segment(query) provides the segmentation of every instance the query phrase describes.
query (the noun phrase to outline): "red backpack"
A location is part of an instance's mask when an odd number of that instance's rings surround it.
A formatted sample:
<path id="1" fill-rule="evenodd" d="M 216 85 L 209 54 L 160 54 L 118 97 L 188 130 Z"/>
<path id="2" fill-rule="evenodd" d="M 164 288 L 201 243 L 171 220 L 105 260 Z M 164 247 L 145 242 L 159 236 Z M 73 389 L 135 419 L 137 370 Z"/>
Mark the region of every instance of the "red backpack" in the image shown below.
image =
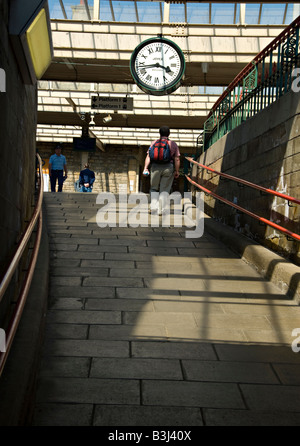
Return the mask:
<path id="1" fill-rule="evenodd" d="M 158 163 L 166 163 L 170 162 L 172 157 L 171 156 L 170 146 L 169 142 L 167 138 L 161 138 L 157 140 L 156 140 L 149 149 L 149 155 L 151 162 Z"/>

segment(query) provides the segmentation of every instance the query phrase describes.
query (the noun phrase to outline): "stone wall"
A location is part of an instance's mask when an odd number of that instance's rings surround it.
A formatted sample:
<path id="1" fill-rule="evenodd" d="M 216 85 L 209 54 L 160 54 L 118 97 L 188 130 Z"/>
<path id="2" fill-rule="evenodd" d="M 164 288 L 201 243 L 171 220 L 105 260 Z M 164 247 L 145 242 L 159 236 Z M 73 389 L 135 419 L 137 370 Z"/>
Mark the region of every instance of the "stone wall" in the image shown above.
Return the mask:
<path id="1" fill-rule="evenodd" d="M 300 93 L 290 92 L 261 112 L 224 136 L 199 157 L 198 161 L 219 171 L 244 179 L 262 186 L 300 199 Z M 289 206 L 287 201 L 268 194 L 263 196 L 259 191 L 246 187 L 240 187 L 237 183 L 227 180 L 220 180 L 219 176 L 210 173 L 206 170 L 193 167 L 193 175 L 198 177 L 198 182 L 219 195 L 262 217 L 272 221 L 289 230 L 300 234 L 300 205 Z M 284 235 L 269 226 L 263 225 L 256 220 L 209 196 L 205 196 L 205 207 L 206 213 L 267 247 L 287 257 L 296 263 L 300 265 L 299 243 L 289 239 Z"/>
<path id="2" fill-rule="evenodd" d="M 5 91 L 0 92 L 0 112 L 1 116 L 0 123 L 1 151 L 0 174 L 1 181 L 0 194 L 0 207 L 1 211 L 0 228 L 0 275 L 4 272 L 10 258 L 16 247 L 16 243 L 31 217 L 33 211 L 35 187 L 36 149 L 36 126 L 37 92 L 35 86 L 25 86 L 20 75 L 15 57 L 12 51 L 8 34 L 9 0 L 0 0 L 0 67 L 5 74 Z M 4 306 L 9 306 L 10 298 L 6 297 L 1 304 L 1 315 L 5 314 Z M 14 281 L 19 279 L 15 276 Z"/>
<path id="3" fill-rule="evenodd" d="M 63 146 L 62 153 L 67 159 L 68 177 L 64 183 L 63 192 L 74 192 L 74 184 L 79 178 L 80 170 L 84 168 L 84 164 L 88 162 L 91 170 L 95 171 L 95 180 L 93 192 L 107 192 L 118 193 L 118 188 L 120 184 L 129 184 L 128 171 L 130 160 L 135 160 L 135 166 L 136 174 L 134 186 L 134 191 L 138 190 L 140 178 L 140 167 L 141 160 L 144 156 L 144 152 L 142 148 L 132 147 L 113 146 L 107 145 L 104 153 L 98 149 L 94 152 L 82 152 L 74 151 L 72 144 L 65 144 L 61 145 Z M 50 156 L 54 153 L 55 144 L 51 143 L 45 143 L 37 142 L 37 149 L 42 158 L 45 163 L 45 171 L 46 173 Z M 48 187 L 50 191 L 50 181 Z"/>

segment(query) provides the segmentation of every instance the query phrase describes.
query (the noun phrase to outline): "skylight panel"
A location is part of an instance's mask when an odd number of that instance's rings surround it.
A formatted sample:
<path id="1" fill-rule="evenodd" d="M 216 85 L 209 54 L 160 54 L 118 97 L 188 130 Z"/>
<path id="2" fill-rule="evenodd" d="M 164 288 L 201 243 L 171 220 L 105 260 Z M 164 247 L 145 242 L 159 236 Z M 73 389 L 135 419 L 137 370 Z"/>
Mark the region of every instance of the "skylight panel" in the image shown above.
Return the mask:
<path id="1" fill-rule="evenodd" d="M 187 6 L 187 22 L 193 24 L 209 24 L 210 22 L 210 7 L 209 3 L 188 3 Z"/>
<path id="2" fill-rule="evenodd" d="M 162 21 L 161 10 L 161 3 L 159 2 L 151 2 L 137 1 L 137 6 L 139 22 L 145 23 L 146 22 L 159 23 Z"/>
<path id="3" fill-rule="evenodd" d="M 260 12 L 260 4 L 246 4 L 246 9 L 245 20 L 247 24 L 259 24 Z"/>
<path id="4" fill-rule="evenodd" d="M 49 7 L 49 11 L 51 19 L 63 19 L 68 18 L 64 16 L 64 13 L 59 0 L 49 0 L 48 3 Z"/>
<path id="5" fill-rule="evenodd" d="M 63 14 L 66 14 L 66 17 L 62 17 L 62 18 L 66 18 L 69 20 L 89 20 L 89 18 L 84 1 L 82 0 L 64 0 L 61 2 L 58 1 L 54 3 L 62 4 L 62 8 Z M 93 1 L 89 3 L 89 10 L 92 11 L 93 9 Z M 50 0 L 49 5 L 51 8 L 51 0 Z M 51 18 L 55 18 L 52 16 L 51 14 Z"/>
<path id="6" fill-rule="evenodd" d="M 115 21 L 120 22 L 137 22 L 137 18 L 136 14 L 135 5 L 133 1 L 112 1 L 113 9 L 114 11 Z"/>
<path id="7" fill-rule="evenodd" d="M 171 3 L 170 6 L 170 22 L 181 23 L 185 22 L 186 21 L 185 12 L 185 5 L 183 4 L 175 4 Z"/>
<path id="8" fill-rule="evenodd" d="M 284 18 L 285 4 L 280 4 L 276 3 L 278 4 L 263 4 L 262 6 L 261 19 L 260 24 L 266 24 L 270 25 L 275 24 L 283 24 Z"/>
<path id="9" fill-rule="evenodd" d="M 217 3 L 217 4 L 213 3 L 212 5 L 211 16 L 211 23 L 214 24 L 234 24 L 235 22 L 235 13 L 234 15 L 235 9 L 235 4 L 221 4 Z"/>
<path id="10" fill-rule="evenodd" d="M 95 10 L 96 15 L 100 9 L 99 19 L 103 21 L 154 23 L 161 23 L 163 19 L 164 2 L 156 0 L 151 1 L 135 0 L 127 1 L 123 0 L 48 0 L 50 15 L 51 19 L 80 20 L 89 20 L 94 18 L 94 3 L 97 1 L 97 6 Z M 213 2 L 200 2 L 169 3 L 170 10 L 169 19 L 170 23 L 179 23 L 225 25 L 238 24 L 240 19 L 240 3 Z M 272 3 L 264 2 L 250 3 L 245 3 L 246 11 L 245 24 L 254 25 L 289 25 L 300 13 L 300 3 Z"/>
<path id="11" fill-rule="evenodd" d="M 100 20 L 105 21 L 114 21 L 114 19 L 111 6 L 109 0 L 101 0 L 100 3 Z"/>
<path id="12" fill-rule="evenodd" d="M 290 24 L 293 20 L 295 18 L 300 14 L 300 11 L 299 4 L 297 5 L 289 4 L 287 8 L 287 11 L 284 23 L 286 25 Z M 295 12 L 295 16 L 294 14 Z"/>

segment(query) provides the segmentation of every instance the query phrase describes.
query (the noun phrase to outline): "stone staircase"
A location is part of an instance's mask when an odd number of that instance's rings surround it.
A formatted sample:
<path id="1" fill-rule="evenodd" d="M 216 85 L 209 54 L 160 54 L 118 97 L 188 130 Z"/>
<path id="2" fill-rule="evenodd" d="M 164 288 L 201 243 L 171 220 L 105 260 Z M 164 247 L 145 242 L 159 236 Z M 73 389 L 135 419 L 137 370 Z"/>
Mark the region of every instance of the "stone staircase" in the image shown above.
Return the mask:
<path id="1" fill-rule="evenodd" d="M 100 228 L 97 223 L 97 194 L 67 193 L 47 193 L 45 197 L 46 217 L 50 243 L 50 288 L 43 358 L 39 374 L 39 381 L 33 425 L 154 426 L 258 425 L 300 425 L 299 401 L 300 397 L 300 357 L 291 348 L 293 329 L 299 325 L 300 308 L 273 284 L 264 279 L 224 245 L 205 232 L 201 238 L 185 238 L 186 227 L 163 227 L 161 217 L 157 227 L 121 227 L 119 222 L 124 222 L 124 209 L 118 209 L 117 226 Z"/>

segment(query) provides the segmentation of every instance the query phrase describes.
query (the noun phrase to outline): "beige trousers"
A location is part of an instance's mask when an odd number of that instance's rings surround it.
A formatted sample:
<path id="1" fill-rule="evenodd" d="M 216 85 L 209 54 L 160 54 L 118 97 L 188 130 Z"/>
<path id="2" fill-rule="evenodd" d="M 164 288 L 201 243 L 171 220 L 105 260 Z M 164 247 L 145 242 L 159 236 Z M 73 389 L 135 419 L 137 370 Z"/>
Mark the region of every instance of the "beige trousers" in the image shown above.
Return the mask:
<path id="1" fill-rule="evenodd" d="M 153 163 L 151 166 L 150 191 L 151 195 L 151 210 L 156 210 L 160 211 L 164 210 L 164 202 L 161 200 L 159 200 L 159 196 L 162 192 L 166 192 L 169 194 L 173 183 L 174 175 L 174 168 L 173 163 L 157 164 Z"/>

